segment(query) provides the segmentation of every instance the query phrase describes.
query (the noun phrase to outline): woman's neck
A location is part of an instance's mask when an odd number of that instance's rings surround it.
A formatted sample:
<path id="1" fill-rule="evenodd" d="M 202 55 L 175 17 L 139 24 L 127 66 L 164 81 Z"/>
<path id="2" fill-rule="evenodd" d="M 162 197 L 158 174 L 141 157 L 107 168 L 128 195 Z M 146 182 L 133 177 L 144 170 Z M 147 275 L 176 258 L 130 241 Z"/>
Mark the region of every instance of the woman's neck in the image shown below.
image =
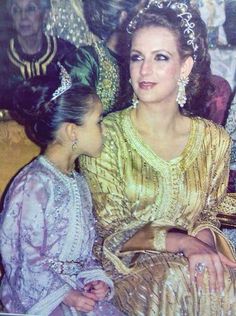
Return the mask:
<path id="1" fill-rule="evenodd" d="M 36 36 L 23 37 L 19 36 L 17 38 L 22 50 L 25 54 L 32 55 L 36 54 L 42 49 L 43 41 L 43 35 L 44 34 L 40 33 Z"/>
<path id="2" fill-rule="evenodd" d="M 147 106 L 143 105 L 138 105 L 136 109 L 133 112 L 133 119 L 135 124 L 139 130 L 149 134 L 158 135 L 162 134 L 162 135 L 174 132 L 177 128 L 181 126 L 182 122 L 187 118 L 181 114 L 177 106 L 175 107 L 161 106 L 151 105 Z"/>

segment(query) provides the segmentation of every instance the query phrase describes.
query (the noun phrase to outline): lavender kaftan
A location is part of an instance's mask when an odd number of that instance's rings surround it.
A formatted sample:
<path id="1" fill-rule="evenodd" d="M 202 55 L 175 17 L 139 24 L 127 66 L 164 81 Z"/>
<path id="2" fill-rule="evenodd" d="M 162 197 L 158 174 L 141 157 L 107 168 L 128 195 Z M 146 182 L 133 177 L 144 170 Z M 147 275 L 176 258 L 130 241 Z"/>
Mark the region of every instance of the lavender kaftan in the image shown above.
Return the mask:
<path id="1" fill-rule="evenodd" d="M 83 177 L 74 171 L 72 178 L 63 174 L 47 161 L 45 157 L 39 156 L 18 174 L 11 185 L 6 196 L 1 221 L 0 237 L 2 260 L 5 272 L 1 285 L 1 299 L 7 311 L 18 313 L 27 313 L 37 315 L 124 315 L 108 302 L 100 302 L 94 311 L 87 314 L 80 312 L 62 303 L 63 299 L 70 289 L 82 289 L 85 283 L 95 280 L 101 280 L 107 283 L 113 291 L 112 281 L 106 275 L 92 256 L 92 248 L 95 237 L 94 221 L 90 193 Z"/>

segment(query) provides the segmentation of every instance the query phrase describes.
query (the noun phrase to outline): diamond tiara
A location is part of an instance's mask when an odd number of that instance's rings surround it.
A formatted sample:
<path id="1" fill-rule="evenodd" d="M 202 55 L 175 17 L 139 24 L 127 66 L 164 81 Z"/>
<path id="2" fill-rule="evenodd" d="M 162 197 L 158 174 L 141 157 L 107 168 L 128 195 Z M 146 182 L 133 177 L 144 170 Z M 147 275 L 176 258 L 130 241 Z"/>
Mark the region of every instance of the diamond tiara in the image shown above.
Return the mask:
<path id="1" fill-rule="evenodd" d="M 128 25 L 127 30 L 128 33 L 131 34 L 135 31 L 136 27 L 139 17 L 147 11 L 151 6 L 155 6 L 161 9 L 164 8 L 170 8 L 176 12 L 181 21 L 181 26 L 183 29 L 184 34 L 186 34 L 188 38 L 187 41 L 187 45 L 192 46 L 192 48 L 194 53 L 193 57 L 195 61 L 197 56 L 196 53 L 198 49 L 198 45 L 196 43 L 196 37 L 194 31 L 195 23 L 191 22 L 192 18 L 192 14 L 188 11 L 188 6 L 184 3 L 175 2 L 167 0 L 150 0 L 146 7 L 140 10 L 134 18 L 132 19 Z"/>
<path id="2" fill-rule="evenodd" d="M 57 63 L 60 69 L 60 77 L 61 83 L 59 87 L 55 90 L 52 96 L 51 101 L 55 100 L 55 99 L 61 95 L 66 91 L 72 86 L 72 82 L 71 78 L 69 74 L 66 70 L 59 61 L 58 63 Z"/>

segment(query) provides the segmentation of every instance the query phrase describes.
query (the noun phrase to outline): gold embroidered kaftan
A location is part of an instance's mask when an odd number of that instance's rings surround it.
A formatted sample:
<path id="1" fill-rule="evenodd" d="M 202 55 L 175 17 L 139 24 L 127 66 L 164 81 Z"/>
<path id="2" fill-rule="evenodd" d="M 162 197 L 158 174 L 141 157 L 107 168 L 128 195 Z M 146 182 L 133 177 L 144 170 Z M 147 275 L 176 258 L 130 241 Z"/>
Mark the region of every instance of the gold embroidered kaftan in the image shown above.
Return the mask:
<path id="1" fill-rule="evenodd" d="M 183 255 L 165 252 L 165 240 L 166 232 L 171 228 L 175 227 L 194 235 L 203 228 L 209 228 L 214 232 L 218 246 L 232 258 L 234 253 L 218 228 L 219 223 L 216 217 L 218 210 L 224 211 L 223 207 L 235 212 L 236 208 L 236 203 L 231 199 L 224 200 L 227 185 L 230 138 L 223 128 L 217 126 L 212 122 L 198 118 L 192 118 L 191 129 L 187 145 L 180 156 L 169 161 L 159 158 L 142 140 L 132 123 L 129 109 L 112 114 L 105 118 L 106 138 L 104 150 L 98 159 L 84 157 L 81 162 L 81 167 L 84 171 L 89 182 L 92 193 L 98 221 L 98 233 L 100 237 L 95 248 L 96 253 L 101 259 L 105 269 L 113 276 L 116 288 L 116 301 L 120 309 L 129 316 L 142 316 L 211 315 L 236 315 L 236 284 L 235 279 L 236 271 L 225 272 L 225 298 L 217 294 L 210 294 L 208 286 L 207 273 L 205 273 L 205 284 L 202 295 L 198 296 L 196 286 L 190 283 L 187 261 Z M 149 238 L 135 242 L 129 251 L 121 252 L 122 245 L 140 228 L 149 233 Z"/>

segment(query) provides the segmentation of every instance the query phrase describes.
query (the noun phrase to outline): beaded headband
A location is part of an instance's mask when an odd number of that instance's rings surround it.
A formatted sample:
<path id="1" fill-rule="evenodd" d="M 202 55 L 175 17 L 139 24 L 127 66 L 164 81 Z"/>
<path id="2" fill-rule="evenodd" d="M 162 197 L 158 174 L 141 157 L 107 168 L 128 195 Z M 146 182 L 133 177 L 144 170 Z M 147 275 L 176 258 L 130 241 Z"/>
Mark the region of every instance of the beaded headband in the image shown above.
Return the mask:
<path id="1" fill-rule="evenodd" d="M 192 13 L 188 12 L 188 7 L 185 3 L 181 3 L 167 0 L 150 0 L 147 5 L 147 6 L 140 10 L 134 18 L 132 19 L 128 25 L 127 30 L 128 33 L 131 34 L 135 31 L 136 27 L 139 17 L 147 11 L 150 7 L 155 6 L 159 8 L 160 9 L 165 8 L 169 8 L 173 10 L 177 13 L 177 18 L 178 16 L 181 20 L 181 26 L 183 29 L 184 34 L 188 35 L 187 45 L 192 46 L 193 52 L 194 50 L 194 54 L 193 56 L 195 62 L 196 58 L 196 53 L 198 49 L 198 45 L 196 43 L 196 37 L 194 31 L 195 23 L 191 22 L 192 17 Z"/>
<path id="2" fill-rule="evenodd" d="M 55 100 L 58 97 L 66 91 L 72 86 L 72 82 L 71 78 L 69 74 L 66 70 L 61 64 L 59 61 L 58 63 L 57 63 L 60 69 L 60 78 L 61 82 L 60 86 L 56 89 L 52 96 L 51 101 Z"/>

